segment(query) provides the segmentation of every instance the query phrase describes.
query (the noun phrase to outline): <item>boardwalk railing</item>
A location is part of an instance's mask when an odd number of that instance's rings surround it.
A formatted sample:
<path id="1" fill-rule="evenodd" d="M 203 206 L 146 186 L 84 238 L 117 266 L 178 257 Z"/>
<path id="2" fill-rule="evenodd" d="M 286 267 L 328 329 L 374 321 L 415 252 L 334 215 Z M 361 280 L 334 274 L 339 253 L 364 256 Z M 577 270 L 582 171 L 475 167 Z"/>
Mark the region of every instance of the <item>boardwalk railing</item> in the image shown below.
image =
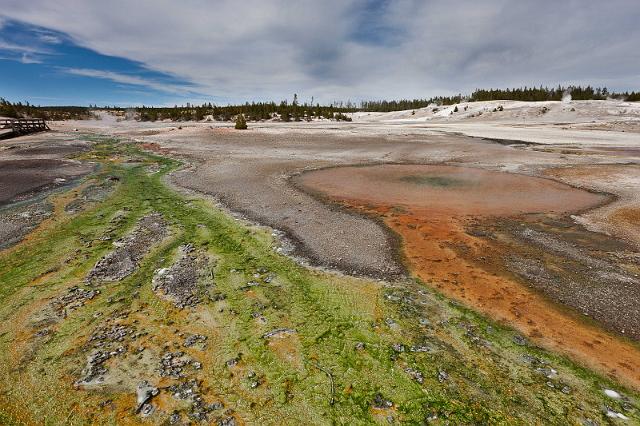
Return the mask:
<path id="1" fill-rule="evenodd" d="M 9 136 L 17 136 L 36 132 L 50 130 L 46 123 L 44 119 L 0 119 L 0 130 L 12 130 Z"/>

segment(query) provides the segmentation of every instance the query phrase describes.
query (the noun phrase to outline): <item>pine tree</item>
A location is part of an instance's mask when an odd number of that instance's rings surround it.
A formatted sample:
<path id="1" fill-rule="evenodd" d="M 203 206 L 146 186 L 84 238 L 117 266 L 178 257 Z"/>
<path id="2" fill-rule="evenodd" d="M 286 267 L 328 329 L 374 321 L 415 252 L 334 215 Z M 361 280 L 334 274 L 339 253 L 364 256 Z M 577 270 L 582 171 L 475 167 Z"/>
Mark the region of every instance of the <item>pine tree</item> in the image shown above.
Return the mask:
<path id="1" fill-rule="evenodd" d="M 236 119 L 235 125 L 235 129 L 242 130 L 248 129 L 247 128 L 247 124 L 244 114 L 239 114 Z"/>

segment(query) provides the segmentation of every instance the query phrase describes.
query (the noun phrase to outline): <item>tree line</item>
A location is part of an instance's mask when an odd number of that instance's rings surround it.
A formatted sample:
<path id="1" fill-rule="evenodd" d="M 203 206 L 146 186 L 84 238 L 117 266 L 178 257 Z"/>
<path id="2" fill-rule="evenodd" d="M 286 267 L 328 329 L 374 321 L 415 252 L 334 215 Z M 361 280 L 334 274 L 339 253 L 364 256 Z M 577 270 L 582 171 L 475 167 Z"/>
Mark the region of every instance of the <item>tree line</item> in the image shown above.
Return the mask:
<path id="1" fill-rule="evenodd" d="M 351 121 L 350 117 L 345 114 L 358 111 L 357 106 L 340 104 L 321 105 L 317 103 L 313 105 L 308 103 L 300 104 L 295 94 L 292 102 L 284 100 L 279 103 L 271 102 L 255 102 L 236 105 L 219 106 L 211 103 L 200 105 L 192 105 L 168 107 L 153 107 L 143 106 L 136 109 L 138 119 L 142 121 L 153 121 L 169 119 L 173 121 L 201 121 L 208 117 L 217 121 L 230 121 L 241 114 L 249 121 L 269 120 L 276 118 L 286 122 L 293 121 L 308 121 L 319 118 Z"/>
<path id="2" fill-rule="evenodd" d="M 27 102 L 23 104 L 22 102 L 12 103 L 3 98 L 0 98 L 0 117 L 15 118 L 41 118 L 49 121 L 54 120 L 66 120 L 75 119 L 80 120 L 93 118 L 94 116 L 90 108 L 77 106 L 36 106 L 32 105 Z"/>
<path id="3" fill-rule="evenodd" d="M 0 97 L 0 116 L 14 118 L 28 117 L 48 120 L 87 119 L 95 117 L 94 110 L 98 109 L 124 112 L 133 110 L 135 119 L 142 121 L 170 120 L 175 121 L 201 121 L 207 118 L 219 121 L 232 121 L 240 114 L 248 121 L 256 121 L 276 119 L 283 121 L 309 121 L 319 118 L 352 121 L 347 114 L 359 111 L 370 112 L 385 112 L 417 109 L 432 106 L 454 105 L 464 101 L 468 102 L 501 100 L 524 101 L 559 101 L 570 94 L 572 100 L 587 100 L 622 99 L 632 102 L 640 102 L 640 92 L 614 92 L 604 88 L 573 86 L 551 88 L 545 87 L 525 87 L 508 89 L 477 89 L 469 95 L 438 96 L 430 98 L 416 99 L 363 101 L 359 104 L 337 102 L 327 105 L 316 103 L 298 103 L 298 96 L 294 94 L 293 101 L 269 102 L 255 102 L 236 105 L 221 106 L 210 103 L 199 105 L 185 105 L 169 107 L 144 106 L 135 108 L 128 108 L 91 105 L 87 107 L 71 106 L 35 106 L 28 103 L 12 103 Z"/>
<path id="4" fill-rule="evenodd" d="M 432 106 L 453 105 L 464 101 L 468 102 L 502 100 L 537 102 L 542 101 L 560 101 L 566 96 L 570 95 L 572 100 L 591 100 L 620 99 L 632 102 L 640 102 L 640 92 L 611 92 L 606 88 L 596 88 L 589 86 L 584 87 L 580 86 L 559 86 L 555 88 L 541 87 L 525 87 L 520 88 L 508 89 L 477 89 L 469 95 L 465 96 L 461 94 L 447 97 L 434 97 L 429 99 L 368 101 L 362 102 L 360 109 L 364 111 L 385 112 L 416 109 Z"/>

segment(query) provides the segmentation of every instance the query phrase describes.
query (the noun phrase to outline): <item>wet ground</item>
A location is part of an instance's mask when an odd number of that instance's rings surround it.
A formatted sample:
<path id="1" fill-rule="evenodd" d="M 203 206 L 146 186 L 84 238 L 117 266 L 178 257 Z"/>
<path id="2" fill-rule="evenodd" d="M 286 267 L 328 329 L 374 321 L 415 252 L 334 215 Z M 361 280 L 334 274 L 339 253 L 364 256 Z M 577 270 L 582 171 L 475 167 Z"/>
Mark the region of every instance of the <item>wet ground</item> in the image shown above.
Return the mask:
<path id="1" fill-rule="evenodd" d="M 628 327 L 638 315 L 630 310 L 623 322 L 604 321 L 610 300 L 623 293 L 609 293 L 598 306 L 583 303 L 575 308 L 565 303 L 575 315 L 559 310 L 547 312 L 561 297 L 526 278 L 537 267 L 515 256 L 509 258 L 497 256 L 486 264 L 501 266 L 463 266 L 465 246 L 476 245 L 476 262 L 488 257 L 479 253 L 498 242 L 466 233 L 468 225 L 480 222 L 459 219 L 471 212 L 507 217 L 528 212 L 543 212 L 564 215 L 562 220 L 582 225 L 585 229 L 602 232 L 630 244 L 629 253 L 640 247 L 638 211 L 636 151 L 628 146 L 602 145 L 607 135 L 598 133 L 598 143 L 592 146 L 591 131 L 573 131 L 571 146 L 562 140 L 557 147 L 545 139 L 545 145 L 478 139 L 412 125 L 350 124 L 253 125 L 260 128 L 243 132 L 202 124 L 186 124 L 181 129 L 168 123 L 124 124 L 103 127 L 98 130 L 143 142 L 145 148 L 184 160 L 190 166 L 169 176 L 169 181 L 178 187 L 210 195 L 235 214 L 273 228 L 290 243 L 294 254 L 311 264 L 373 277 L 394 279 L 410 272 L 440 289 L 451 287 L 448 293 L 511 324 L 520 323 L 524 332 L 535 337 L 540 332 L 539 320 L 520 321 L 524 307 L 542 321 L 557 314 L 558 321 L 570 321 L 551 327 L 540 342 L 575 356 L 602 371 L 617 375 L 620 365 L 634 365 L 637 349 L 622 345 L 619 353 L 627 358 L 613 361 L 583 353 L 581 348 L 603 339 L 612 344 L 618 339 L 603 333 L 594 321 L 619 335 L 631 336 Z M 470 176 L 432 176 L 413 173 L 390 182 L 376 182 L 368 195 L 379 197 L 359 210 L 337 207 L 299 188 L 294 177 L 312 169 L 365 164 L 412 163 L 418 168 L 424 165 L 463 166 Z M 452 187 L 465 192 L 454 211 L 426 223 L 419 220 L 421 213 L 403 211 L 403 205 L 424 204 L 426 190 L 451 209 L 455 200 L 445 196 Z M 493 172 L 509 172 L 507 190 L 500 179 L 475 188 L 470 181 Z M 588 211 L 580 211 L 612 199 L 607 196 L 569 188 L 544 176 L 595 192 L 613 194 L 615 201 Z M 586 335 L 576 340 L 571 329 L 587 323 Z M 398 204 L 392 210 L 376 211 L 376 204 L 385 205 L 384 198 Z M 398 198 L 399 186 L 419 189 L 407 197 Z M 414 256 L 426 267 L 420 269 L 405 260 Z M 588 318 L 581 312 L 582 306 L 593 310 Z M 494 300 L 488 289 L 500 288 Z M 545 127 L 545 137 L 558 130 Z M 535 126 L 523 134 L 523 139 L 536 130 Z"/>
<path id="2" fill-rule="evenodd" d="M 607 200 L 606 196 L 574 188 L 550 180 L 510 173 L 490 171 L 470 167 L 435 165 L 381 165 L 365 167 L 343 167 L 307 172 L 296 180 L 303 186 L 335 199 L 401 209 L 407 207 L 415 211 L 424 209 L 425 213 L 431 216 L 437 214 L 479 216 L 505 216 L 525 213 L 578 211 L 599 205 Z"/>
<path id="3" fill-rule="evenodd" d="M 320 198 L 382 219 L 393 230 L 403 237 L 402 249 L 408 267 L 423 280 L 449 296 L 516 327 L 533 340 L 568 354 L 615 376 L 622 376 L 639 381 L 640 353 L 635 345 L 618 341 L 579 317 L 584 316 L 595 320 L 609 330 L 636 340 L 640 340 L 640 283 L 638 263 L 639 253 L 628 243 L 586 230 L 571 219 L 570 214 L 596 207 L 613 199 L 607 196 L 571 187 L 548 179 L 468 168 L 446 166 L 383 165 L 367 167 L 340 167 L 309 172 L 296 179 L 297 183 Z"/>
<path id="4" fill-rule="evenodd" d="M 66 419 L 70 411 L 91 423 L 211 421 L 221 424 L 303 422 L 311 414 L 335 424 L 354 420 L 418 423 L 435 420 L 460 424 L 605 422 L 611 418 L 637 420 L 637 399 L 631 389 L 640 389 L 640 357 L 637 343 L 638 251 L 630 236 L 635 226 L 634 168 L 629 157 L 562 153 L 554 147 L 516 146 L 457 136 L 326 134 L 239 132 L 201 127 L 192 129 L 127 131 L 145 149 L 184 160 L 187 166 L 166 179 L 176 187 L 192 190 L 183 198 L 164 185 L 169 160 L 143 155 L 131 145 L 104 138 L 87 138 L 97 144 L 84 158 L 103 162 L 101 169 L 73 189 L 46 199 L 47 191 L 21 202 L 49 201 L 43 214 L 52 217 L 18 246 L 1 252 L 0 325 L 0 412 L 22 419 Z M 303 268 L 281 255 L 268 230 L 234 221 L 193 192 L 213 196 L 228 211 L 283 230 L 300 255 L 315 264 L 387 279 L 374 281 Z M 313 176 L 333 187 L 321 197 L 303 182 Z M 608 381 L 538 346 L 563 354 L 614 380 Z M 70 135 L 49 133 L 55 144 L 77 144 Z M 610 235 L 588 231 L 596 226 L 612 226 Z M 630 234 L 617 233 L 615 223 L 623 223 Z M 30 152 L 43 159 L 50 155 L 31 147 Z M 448 297 L 435 295 L 426 284 Z"/>
<path id="5" fill-rule="evenodd" d="M 52 193 L 75 185 L 81 177 L 86 175 L 94 169 L 94 165 L 68 158 L 89 150 L 89 144 L 61 134 L 41 133 L 41 134 L 0 141 L 0 248 L 5 248 L 19 241 L 42 221 L 51 215 L 51 205 L 45 198 Z"/>

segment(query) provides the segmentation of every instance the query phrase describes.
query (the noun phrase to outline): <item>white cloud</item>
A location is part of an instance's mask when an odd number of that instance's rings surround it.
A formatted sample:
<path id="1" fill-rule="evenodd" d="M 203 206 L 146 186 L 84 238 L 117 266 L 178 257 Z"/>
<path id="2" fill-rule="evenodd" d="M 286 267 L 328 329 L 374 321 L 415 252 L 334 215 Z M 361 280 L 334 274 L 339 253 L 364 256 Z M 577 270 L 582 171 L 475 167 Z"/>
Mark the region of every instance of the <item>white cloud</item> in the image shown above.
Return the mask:
<path id="1" fill-rule="evenodd" d="M 136 76 L 116 72 L 92 69 L 78 68 L 60 68 L 60 71 L 73 75 L 110 80 L 111 81 L 122 84 L 140 86 L 149 88 L 163 92 L 178 94 L 183 94 L 191 90 L 189 87 L 164 83 Z"/>
<path id="2" fill-rule="evenodd" d="M 27 53 L 23 53 L 20 59 L 20 62 L 24 64 L 37 64 L 42 63 L 42 61 L 31 55 Z"/>
<path id="3" fill-rule="evenodd" d="M 0 51 L 4 50 L 5 51 L 22 53 L 37 54 L 44 54 L 51 53 L 47 50 L 36 46 L 31 46 L 23 45 L 7 42 L 0 40 Z"/>
<path id="4" fill-rule="evenodd" d="M 640 2 L 627 0 L 611 0 L 606 2 L 571 0 L 558 1 L 460 0 L 454 3 L 443 0 L 399 0 L 385 3 L 384 10 L 366 12 L 371 3 L 364 0 L 277 0 L 215 1 L 195 0 L 179 2 L 167 0 L 141 1 L 3 0 L 3 13 L 12 18 L 68 34 L 74 42 L 102 53 L 140 61 L 150 69 L 178 76 L 197 85 L 202 93 L 235 101 L 263 98 L 279 99 L 297 92 L 307 99 L 314 95 L 317 100 L 404 97 L 418 97 L 472 90 L 476 87 L 569 83 L 607 84 L 624 88 L 638 87 L 640 28 L 637 24 Z"/>
<path id="5" fill-rule="evenodd" d="M 48 33 L 39 33 L 38 36 L 39 40 L 47 44 L 60 44 L 62 41 L 60 37 L 56 35 Z"/>

